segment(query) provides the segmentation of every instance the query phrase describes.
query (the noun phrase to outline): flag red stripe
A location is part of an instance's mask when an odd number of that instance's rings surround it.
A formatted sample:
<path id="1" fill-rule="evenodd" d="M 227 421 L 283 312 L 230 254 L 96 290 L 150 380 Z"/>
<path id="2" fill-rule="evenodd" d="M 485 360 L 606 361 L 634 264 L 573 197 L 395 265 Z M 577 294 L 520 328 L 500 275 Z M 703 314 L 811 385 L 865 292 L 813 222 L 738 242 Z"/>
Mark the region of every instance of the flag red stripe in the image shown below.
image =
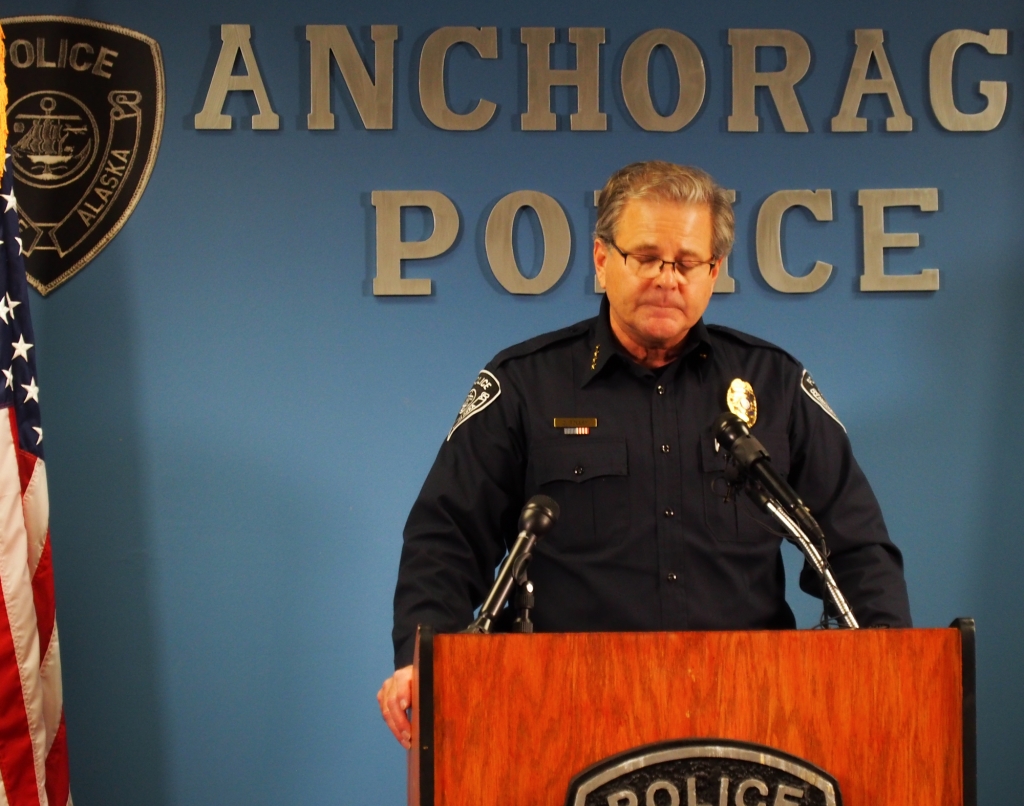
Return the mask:
<path id="1" fill-rule="evenodd" d="M 18 665 L 6 605 L 0 607 L 0 773 L 10 806 L 38 806 L 39 798 L 31 739 Z"/>
<path id="2" fill-rule="evenodd" d="M 66 806 L 70 796 L 69 783 L 69 768 L 67 754 L 66 729 L 63 711 L 59 726 L 52 746 L 46 760 L 46 790 L 49 806 Z"/>
<path id="3" fill-rule="evenodd" d="M 55 621 L 55 602 L 51 544 L 48 532 L 42 553 L 32 583 L 34 603 L 36 613 L 40 646 L 40 655 L 41 661 L 45 657 L 50 641 Z"/>

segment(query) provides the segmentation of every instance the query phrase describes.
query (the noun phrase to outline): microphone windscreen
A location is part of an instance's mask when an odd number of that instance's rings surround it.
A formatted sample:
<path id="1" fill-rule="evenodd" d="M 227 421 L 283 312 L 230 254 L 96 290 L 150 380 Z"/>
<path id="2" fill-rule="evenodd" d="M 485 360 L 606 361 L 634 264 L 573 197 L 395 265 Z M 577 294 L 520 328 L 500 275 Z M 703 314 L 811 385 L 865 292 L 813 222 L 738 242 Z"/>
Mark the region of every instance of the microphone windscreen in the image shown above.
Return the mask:
<path id="1" fill-rule="evenodd" d="M 558 519 L 560 512 L 558 504 L 550 497 L 543 495 L 534 495 L 527 503 L 522 511 L 519 521 L 519 531 L 526 531 L 538 537 L 538 538 L 548 531 Z"/>
<path id="2" fill-rule="evenodd" d="M 749 429 L 744 421 L 736 415 L 730 412 L 723 412 L 716 419 L 712 427 L 712 433 L 716 440 L 729 451 L 738 438 L 750 436 Z"/>
<path id="3" fill-rule="evenodd" d="M 769 453 L 757 439 L 752 436 L 746 423 L 738 416 L 729 412 L 720 414 L 712 427 L 712 433 L 719 443 L 741 468 L 749 468 L 759 461 L 771 459 Z"/>

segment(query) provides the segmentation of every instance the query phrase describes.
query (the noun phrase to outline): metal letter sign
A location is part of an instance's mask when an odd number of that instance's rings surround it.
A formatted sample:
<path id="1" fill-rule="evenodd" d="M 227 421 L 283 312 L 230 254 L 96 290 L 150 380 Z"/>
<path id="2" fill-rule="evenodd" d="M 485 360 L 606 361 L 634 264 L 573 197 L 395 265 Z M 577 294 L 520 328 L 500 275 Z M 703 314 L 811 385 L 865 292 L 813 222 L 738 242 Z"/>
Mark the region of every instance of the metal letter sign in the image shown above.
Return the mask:
<path id="1" fill-rule="evenodd" d="M 12 152 L 18 210 L 29 282 L 44 296 L 80 270 L 108 244 L 128 219 L 143 192 L 155 162 L 163 126 L 165 98 L 162 58 L 157 41 L 134 31 L 100 22 L 59 16 L 25 16 L 0 20 L 6 37 L 7 59 L 9 148 Z"/>

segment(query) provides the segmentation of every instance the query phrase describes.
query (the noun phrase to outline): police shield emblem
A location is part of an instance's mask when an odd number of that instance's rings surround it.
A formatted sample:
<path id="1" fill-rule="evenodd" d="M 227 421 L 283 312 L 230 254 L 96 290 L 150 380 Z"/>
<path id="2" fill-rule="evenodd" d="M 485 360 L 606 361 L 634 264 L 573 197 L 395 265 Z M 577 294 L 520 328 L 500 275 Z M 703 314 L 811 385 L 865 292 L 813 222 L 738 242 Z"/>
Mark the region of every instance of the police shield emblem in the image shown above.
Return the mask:
<path id="1" fill-rule="evenodd" d="M 500 396 L 501 392 L 500 383 L 495 375 L 485 369 L 480 371 L 458 414 L 455 422 L 449 432 L 445 442 L 450 441 L 452 434 L 468 419 L 486 408 Z"/>
<path id="2" fill-rule="evenodd" d="M 842 806 L 842 798 L 835 778 L 805 760 L 766 746 L 720 739 L 668 741 L 636 748 L 601 761 L 575 776 L 570 783 L 565 803 L 569 806 L 694 806 L 700 804 L 719 806 L 745 806 L 756 803 L 777 806 Z"/>
<path id="3" fill-rule="evenodd" d="M 44 296 L 80 270 L 107 245 L 126 222 L 142 194 L 155 162 L 164 121 L 165 95 L 162 59 L 158 43 L 144 35 L 118 26 L 82 19 L 54 16 L 31 16 L 2 19 L 7 48 L 8 106 L 6 110 L 23 247 L 29 282 Z"/>

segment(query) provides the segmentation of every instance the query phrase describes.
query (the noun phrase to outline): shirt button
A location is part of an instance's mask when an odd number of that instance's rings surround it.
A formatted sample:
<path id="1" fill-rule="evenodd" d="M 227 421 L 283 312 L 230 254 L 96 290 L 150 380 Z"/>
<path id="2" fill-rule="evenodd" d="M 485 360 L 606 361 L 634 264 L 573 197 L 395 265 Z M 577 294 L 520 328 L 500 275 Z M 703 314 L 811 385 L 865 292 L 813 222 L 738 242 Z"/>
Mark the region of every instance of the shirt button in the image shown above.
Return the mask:
<path id="1" fill-rule="evenodd" d="M 676 573 L 672 572 L 669 572 L 666 577 L 667 581 L 672 582 L 673 582 L 677 581 L 678 577 Z"/>
<path id="2" fill-rule="evenodd" d="M 584 467 L 581 465 L 577 465 L 574 469 L 574 474 L 578 476 L 580 476 L 584 474 Z"/>
<path id="3" fill-rule="evenodd" d="M 674 510 L 670 509 L 666 509 L 664 512 L 665 517 L 666 517 L 670 518 L 674 516 Z"/>
<path id="4" fill-rule="evenodd" d="M 667 455 L 670 451 L 670 446 L 667 444 L 663 444 L 661 447 L 661 451 Z"/>
<path id="5" fill-rule="evenodd" d="M 665 390 L 664 386 L 659 384 L 656 388 L 659 395 L 664 395 L 665 391 Z"/>

